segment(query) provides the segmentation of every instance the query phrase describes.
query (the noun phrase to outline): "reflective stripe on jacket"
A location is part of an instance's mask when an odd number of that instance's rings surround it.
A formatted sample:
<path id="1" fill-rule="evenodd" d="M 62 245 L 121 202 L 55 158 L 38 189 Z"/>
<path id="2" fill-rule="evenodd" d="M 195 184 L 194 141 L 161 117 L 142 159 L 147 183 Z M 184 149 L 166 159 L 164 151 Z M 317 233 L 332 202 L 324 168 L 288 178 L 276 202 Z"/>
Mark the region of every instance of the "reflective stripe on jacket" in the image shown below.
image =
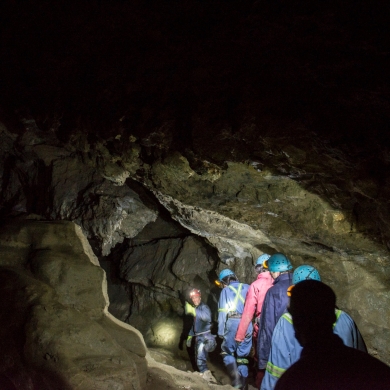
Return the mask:
<path id="1" fill-rule="evenodd" d="M 276 382 L 285 371 L 294 363 L 299 360 L 301 354 L 302 348 L 295 336 L 295 333 L 292 320 L 290 313 L 285 313 L 279 320 L 275 328 L 273 333 L 271 349 L 268 362 L 266 368 L 266 372 L 261 385 L 261 390 L 272 390 L 276 386 Z M 360 333 L 353 319 L 346 313 L 340 310 L 336 310 L 336 321 L 333 327 L 334 333 L 340 337 L 345 345 L 362 351 L 367 352 L 366 346 Z"/>
<path id="2" fill-rule="evenodd" d="M 226 287 L 222 291 L 219 299 L 218 308 L 218 335 L 223 337 L 224 333 L 225 324 L 227 319 L 228 313 L 236 312 L 242 314 L 244 308 L 246 296 L 249 288 L 249 285 L 237 282 L 232 282 Z"/>

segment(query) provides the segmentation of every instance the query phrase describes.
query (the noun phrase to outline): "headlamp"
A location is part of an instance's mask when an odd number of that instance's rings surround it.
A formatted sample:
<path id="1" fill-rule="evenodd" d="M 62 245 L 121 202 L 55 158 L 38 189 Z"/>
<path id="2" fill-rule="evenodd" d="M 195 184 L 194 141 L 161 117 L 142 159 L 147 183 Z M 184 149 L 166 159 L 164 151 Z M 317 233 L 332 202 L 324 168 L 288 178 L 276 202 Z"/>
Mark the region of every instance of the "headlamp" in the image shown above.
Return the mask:
<path id="1" fill-rule="evenodd" d="M 190 295 L 191 298 L 197 296 L 201 296 L 201 294 L 200 290 L 196 289 L 192 289 L 189 295 Z"/>
<path id="2" fill-rule="evenodd" d="M 222 288 L 223 287 L 223 283 L 219 280 L 215 280 L 215 282 L 214 282 L 217 287 Z"/>
<path id="3" fill-rule="evenodd" d="M 265 269 L 268 269 L 268 260 L 265 260 L 262 265 Z"/>
<path id="4" fill-rule="evenodd" d="M 291 297 L 292 292 L 292 288 L 293 289 L 295 285 L 292 285 L 288 287 L 287 292 L 287 296 Z"/>

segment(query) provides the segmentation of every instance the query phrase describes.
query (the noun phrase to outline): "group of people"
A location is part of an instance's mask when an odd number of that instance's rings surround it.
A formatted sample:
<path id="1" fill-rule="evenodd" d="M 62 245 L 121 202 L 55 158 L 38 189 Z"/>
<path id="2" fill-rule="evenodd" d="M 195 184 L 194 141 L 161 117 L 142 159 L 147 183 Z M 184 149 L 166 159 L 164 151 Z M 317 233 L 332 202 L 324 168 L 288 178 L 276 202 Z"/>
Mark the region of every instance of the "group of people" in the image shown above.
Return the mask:
<path id="1" fill-rule="evenodd" d="M 353 319 L 346 313 L 337 308 L 335 295 L 331 288 L 323 283 L 317 269 L 310 265 L 301 265 L 294 270 L 290 261 L 282 252 L 271 255 L 263 254 L 256 260 L 255 269 L 258 275 L 256 280 L 251 285 L 240 283 L 233 270 L 225 269 L 220 272 L 216 285 L 222 288 L 218 305 L 218 337 L 222 338 L 221 355 L 233 387 L 239 389 L 247 389 L 249 371 L 248 366 L 250 353 L 253 346 L 256 371 L 255 385 L 261 390 L 306 389 L 390 389 L 390 367 L 369 355 L 362 337 Z M 186 301 L 185 312 L 194 316 L 193 326 L 187 340 L 188 347 L 195 336 L 196 359 L 199 371 L 206 381 L 217 383 L 207 366 L 208 353 L 216 348 L 215 336 L 211 334 L 212 317 L 209 307 L 201 301 L 201 292 L 194 288 L 190 293 L 191 305 Z"/>

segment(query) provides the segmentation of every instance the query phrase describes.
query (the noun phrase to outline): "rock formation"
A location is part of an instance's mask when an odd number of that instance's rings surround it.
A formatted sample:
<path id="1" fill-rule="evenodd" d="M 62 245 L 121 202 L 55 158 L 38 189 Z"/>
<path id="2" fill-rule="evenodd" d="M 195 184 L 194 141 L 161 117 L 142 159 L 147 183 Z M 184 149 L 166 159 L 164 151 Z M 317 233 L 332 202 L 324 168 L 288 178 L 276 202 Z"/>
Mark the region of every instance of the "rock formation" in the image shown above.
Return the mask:
<path id="1" fill-rule="evenodd" d="M 1 246 L 2 312 L 10 314 L 11 322 L 3 316 L 1 337 L 3 356 L 2 372 L 13 380 L 14 384 L 27 389 L 30 381 L 37 388 L 54 388 L 58 382 L 58 388 L 118 388 L 139 389 L 144 388 L 146 381 L 146 347 L 142 337 L 137 330 L 113 318 L 107 311 L 108 301 L 105 275 L 79 227 L 71 222 L 62 221 L 47 223 L 29 220 L 8 222 L 1 231 Z"/>
<path id="2" fill-rule="evenodd" d="M 153 389 L 155 385 L 178 386 L 182 383 L 190 383 L 193 389 L 208 389 L 207 383 L 199 377 L 164 367 L 147 354 L 147 349 L 142 336 L 138 330 L 112 316 L 107 310 L 109 304 L 105 274 L 79 226 L 67 221 L 47 222 L 13 219 L 3 225 L 0 235 L 1 261 L 0 268 L 2 296 L 1 302 L 2 314 L 9 313 L 2 316 L 0 341 L 2 352 L 0 381 L 3 387 L 9 382 L 18 389 Z"/>

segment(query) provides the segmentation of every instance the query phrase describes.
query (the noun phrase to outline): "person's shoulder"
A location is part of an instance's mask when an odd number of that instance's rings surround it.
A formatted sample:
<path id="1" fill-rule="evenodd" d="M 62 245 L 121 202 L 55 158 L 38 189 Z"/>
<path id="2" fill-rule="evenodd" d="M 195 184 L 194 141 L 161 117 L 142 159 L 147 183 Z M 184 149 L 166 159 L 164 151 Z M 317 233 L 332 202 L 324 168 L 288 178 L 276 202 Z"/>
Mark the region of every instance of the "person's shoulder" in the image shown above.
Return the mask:
<path id="1" fill-rule="evenodd" d="M 248 294 L 251 289 L 253 290 L 253 286 L 245 283 L 242 283 L 241 291 L 246 294 Z M 255 293 L 254 290 L 253 293 Z"/>
<path id="2" fill-rule="evenodd" d="M 366 366 L 371 368 L 369 369 L 379 370 L 384 373 L 386 373 L 386 375 L 389 379 L 390 381 L 390 367 L 386 364 L 380 360 L 366 352 L 351 347 L 345 346 L 344 346 L 346 353 L 350 355 L 354 360 L 362 362 L 362 365 L 366 365 Z"/>
<path id="3" fill-rule="evenodd" d="M 258 275 L 257 280 L 269 280 L 273 281 L 273 279 L 270 273 L 270 272 L 266 271 L 268 272 L 263 272 L 259 274 Z"/>
<path id="4" fill-rule="evenodd" d="M 276 285 L 278 284 L 275 284 L 273 285 L 268 289 L 266 293 L 266 297 L 270 295 L 274 292 L 278 290 L 280 288 Z"/>
<path id="5" fill-rule="evenodd" d="M 257 295 L 261 287 L 261 280 L 257 279 L 257 280 L 251 283 L 249 287 L 248 292 L 249 293 L 256 295 Z"/>
<path id="6" fill-rule="evenodd" d="M 289 332 L 291 331 L 295 333 L 293 326 L 292 318 L 290 314 L 288 313 L 284 313 L 279 319 L 276 324 L 275 327 L 274 332 L 277 331 L 283 333 Z"/>
<path id="7" fill-rule="evenodd" d="M 274 288 L 273 292 L 274 291 L 278 291 L 278 292 L 282 291 L 286 291 L 288 288 L 292 283 L 291 275 L 286 274 L 282 274 L 280 278 L 271 288 Z"/>
<path id="8" fill-rule="evenodd" d="M 288 324 L 292 326 L 293 324 L 293 322 L 291 314 L 288 312 L 284 313 L 284 315 L 283 313 L 278 322 L 282 323 L 287 325 Z"/>
<path id="9" fill-rule="evenodd" d="M 274 279 L 272 277 L 269 272 L 265 273 L 265 272 L 258 274 L 258 278 L 252 283 L 255 283 L 260 286 L 264 286 L 265 285 L 269 286 L 273 284 Z"/>
<path id="10" fill-rule="evenodd" d="M 290 285 L 288 281 L 281 279 L 282 280 L 278 280 L 275 284 L 270 287 L 268 291 L 272 294 L 272 293 L 279 294 L 282 290 L 284 293 L 289 286 Z"/>
<path id="11" fill-rule="evenodd" d="M 280 275 L 279 279 L 281 283 L 287 284 L 291 285 L 292 283 L 292 274 L 291 272 L 287 272 L 281 275 Z"/>
<path id="12" fill-rule="evenodd" d="M 227 295 L 225 294 L 228 294 L 229 289 L 230 290 L 227 286 L 225 287 L 221 290 L 220 297 L 219 299 L 223 299 L 221 298 Z"/>
<path id="13" fill-rule="evenodd" d="M 350 326 L 354 324 L 354 321 L 350 315 L 344 311 L 339 309 L 335 309 L 336 319 L 336 327 L 338 323 L 344 323 Z"/>
<path id="14" fill-rule="evenodd" d="M 258 288 L 259 283 L 259 279 L 257 279 L 250 284 L 250 289 L 255 290 L 259 289 Z"/>
<path id="15" fill-rule="evenodd" d="M 276 384 L 275 390 L 302 390 L 302 386 L 305 382 L 302 382 L 302 374 L 305 369 L 305 365 L 303 361 L 299 360 L 292 365 L 291 365 L 279 379 Z"/>
<path id="16" fill-rule="evenodd" d="M 278 381 L 274 390 L 326 390 L 338 383 L 341 389 L 358 388 L 381 390 L 385 389 L 389 389 L 388 385 L 390 382 L 390 367 L 379 361 L 366 353 L 350 348 L 353 350 L 352 354 L 347 355 L 338 349 L 334 354 L 332 359 L 324 359 L 320 357 L 311 355 L 301 359 L 288 368 Z M 358 359 L 355 357 L 363 357 L 363 360 Z M 328 373 L 332 372 L 331 377 Z M 371 362 L 376 361 L 374 365 Z"/>
<path id="17" fill-rule="evenodd" d="M 340 309 L 339 310 L 336 306 L 335 310 L 336 318 L 340 318 L 344 317 L 345 318 L 352 319 L 350 315 L 346 312 Z"/>

